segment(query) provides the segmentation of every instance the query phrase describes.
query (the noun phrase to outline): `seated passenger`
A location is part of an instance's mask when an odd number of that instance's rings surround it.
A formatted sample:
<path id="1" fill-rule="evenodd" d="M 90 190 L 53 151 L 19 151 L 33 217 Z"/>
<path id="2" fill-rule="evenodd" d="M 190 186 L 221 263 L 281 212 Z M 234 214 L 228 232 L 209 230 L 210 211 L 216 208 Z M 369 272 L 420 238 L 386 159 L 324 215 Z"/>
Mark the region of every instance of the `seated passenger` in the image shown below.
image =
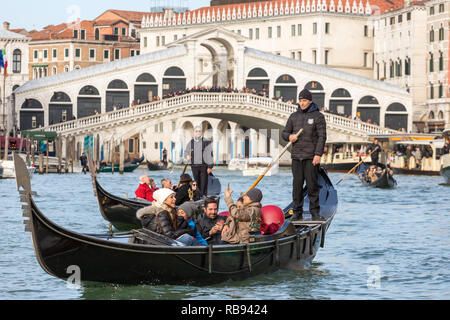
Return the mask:
<path id="1" fill-rule="evenodd" d="M 139 181 L 140 179 L 140 184 L 138 188 L 135 192 L 136 197 L 139 198 L 147 200 L 151 202 L 155 201 L 154 200 L 153 195 L 156 190 L 158 190 L 155 183 L 154 182 L 148 175 L 144 174 L 140 176 Z"/>
<path id="2" fill-rule="evenodd" d="M 195 233 L 185 220 L 177 215 L 175 207 L 175 194 L 172 190 L 166 189 L 159 189 L 153 195 L 154 201 L 151 206 L 137 210 L 137 218 L 140 219 L 143 227 L 152 231 L 166 236 L 188 246 L 197 244 L 194 238 Z"/>
<path id="3" fill-rule="evenodd" d="M 247 192 L 247 194 L 243 196 L 243 206 L 239 207 L 234 203 L 231 197 L 232 192 L 229 187 L 225 191 L 225 201 L 229 209 L 230 216 L 226 222 L 222 232 L 222 241 L 230 243 L 249 243 L 250 235 L 260 234 L 261 214 L 261 201 L 263 197 L 261 190 L 254 188 Z"/>
<path id="4" fill-rule="evenodd" d="M 201 235 L 199 231 L 198 232 L 197 227 L 195 223 L 192 219 L 192 217 L 197 207 L 195 204 L 187 202 L 186 202 L 179 207 L 178 208 L 178 215 L 184 218 L 195 233 L 195 239 L 198 243 L 199 245 L 203 245 L 207 246 L 208 244 Z"/>
<path id="5" fill-rule="evenodd" d="M 197 222 L 198 229 L 202 237 L 210 243 L 217 244 L 221 244 L 221 234 L 223 226 L 227 217 L 221 216 L 218 215 L 218 205 L 217 201 L 211 198 L 206 198 L 204 206 L 204 211 L 206 215 Z"/>
<path id="6" fill-rule="evenodd" d="M 191 201 L 198 201 L 202 199 L 202 197 L 199 190 L 198 191 L 198 186 L 196 181 L 192 181 L 191 180 L 190 185 L 191 192 L 189 192 L 189 196 Z"/>
<path id="7" fill-rule="evenodd" d="M 165 178 L 161 180 L 161 184 L 162 188 L 166 188 L 172 190 L 175 188 L 173 187 L 171 179 L 167 178 Z"/>
<path id="8" fill-rule="evenodd" d="M 176 194 L 176 206 L 179 206 L 185 202 L 191 201 L 190 196 L 190 192 L 192 192 L 190 184 L 192 181 L 191 175 L 187 174 L 183 174 L 180 178 L 180 186 L 177 191 Z"/>

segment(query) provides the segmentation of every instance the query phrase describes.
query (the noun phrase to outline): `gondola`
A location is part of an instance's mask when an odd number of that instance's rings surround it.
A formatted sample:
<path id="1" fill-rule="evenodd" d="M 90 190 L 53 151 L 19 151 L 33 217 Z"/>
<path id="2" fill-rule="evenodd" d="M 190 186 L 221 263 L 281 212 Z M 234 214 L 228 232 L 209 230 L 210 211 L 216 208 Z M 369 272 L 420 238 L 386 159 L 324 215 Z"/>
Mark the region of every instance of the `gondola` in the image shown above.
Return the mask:
<path id="1" fill-rule="evenodd" d="M 147 166 L 149 171 L 153 171 L 166 170 L 168 167 L 168 163 L 158 162 L 153 162 L 147 161 Z"/>
<path id="2" fill-rule="evenodd" d="M 384 168 L 382 173 L 378 178 L 378 179 L 372 182 L 368 182 L 365 178 L 364 175 L 369 167 L 366 163 L 362 163 L 362 164 L 358 166 L 357 171 L 359 178 L 363 184 L 364 185 L 370 187 L 376 188 L 389 189 L 396 188 L 397 186 L 397 182 L 389 172 L 387 168 Z"/>
<path id="3" fill-rule="evenodd" d="M 55 224 L 40 211 L 33 199 L 30 180 L 26 172 L 26 168 L 21 158 L 15 157 L 18 176 L 16 180 L 21 200 L 24 204 L 25 230 L 31 232 L 34 248 L 38 262 L 47 273 L 58 278 L 69 279 L 79 276 L 78 280 L 122 284 L 182 284 L 203 285 L 219 283 L 229 280 L 243 280 L 257 275 L 271 272 L 294 265 L 309 266 L 320 248 L 324 246 L 326 232 L 335 215 L 337 208 L 337 194 L 325 171 L 321 169 L 319 180 L 320 188 L 321 215 L 327 219 L 323 222 L 303 221 L 293 226 L 288 219 L 278 232 L 269 236 L 254 236 L 250 244 L 234 245 L 217 245 L 188 247 L 184 246 L 176 246 L 172 240 L 145 230 L 136 230 L 126 233 L 97 235 L 76 233 Z M 79 270 L 79 274 L 74 274 L 74 270 Z M 291 210 L 292 204 L 285 211 Z"/>
<path id="4" fill-rule="evenodd" d="M 128 173 L 132 172 L 139 167 L 139 164 L 125 164 L 124 167 L 124 172 Z M 105 166 L 101 166 L 99 170 L 99 172 L 105 173 L 109 173 L 112 172 L 112 167 L 111 165 L 107 165 Z M 120 167 L 119 164 L 115 164 L 114 166 L 114 170 L 115 172 L 119 172 L 120 171 Z"/>

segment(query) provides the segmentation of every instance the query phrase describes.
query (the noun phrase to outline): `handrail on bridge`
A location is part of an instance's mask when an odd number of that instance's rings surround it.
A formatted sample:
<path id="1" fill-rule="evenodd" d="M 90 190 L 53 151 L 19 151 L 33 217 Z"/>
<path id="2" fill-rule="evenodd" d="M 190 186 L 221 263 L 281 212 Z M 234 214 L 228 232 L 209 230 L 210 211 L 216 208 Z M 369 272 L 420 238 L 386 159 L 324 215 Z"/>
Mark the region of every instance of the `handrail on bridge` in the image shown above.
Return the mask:
<path id="1" fill-rule="evenodd" d="M 232 93 L 195 92 L 166 99 L 147 103 L 119 110 L 99 114 L 84 118 L 39 128 L 35 130 L 46 131 L 54 131 L 60 133 L 81 129 L 86 129 L 103 124 L 145 115 L 149 113 L 165 111 L 175 107 L 192 104 L 198 105 L 204 103 L 210 104 L 210 103 L 233 104 L 237 103 L 251 105 L 254 107 L 282 113 L 287 116 L 296 111 L 297 106 L 292 104 L 286 103 L 249 93 Z M 345 129 L 358 131 L 368 134 L 388 134 L 399 133 L 395 130 L 389 129 L 336 115 L 328 113 L 324 113 L 327 123 L 335 125 Z"/>

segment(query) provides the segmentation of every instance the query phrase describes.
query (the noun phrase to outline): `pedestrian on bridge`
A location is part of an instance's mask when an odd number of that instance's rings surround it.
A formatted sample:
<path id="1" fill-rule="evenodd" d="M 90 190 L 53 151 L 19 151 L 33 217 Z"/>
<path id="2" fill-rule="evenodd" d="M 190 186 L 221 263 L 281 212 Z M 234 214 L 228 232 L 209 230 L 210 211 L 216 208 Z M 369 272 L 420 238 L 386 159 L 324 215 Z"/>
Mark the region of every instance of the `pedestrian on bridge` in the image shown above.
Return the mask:
<path id="1" fill-rule="evenodd" d="M 194 179 L 197 183 L 197 188 L 200 192 L 200 196 L 207 196 L 208 184 L 208 175 L 212 173 L 214 162 L 212 144 L 210 140 L 204 138 L 202 134 L 202 127 L 196 126 L 194 130 L 194 138 L 190 141 L 186 147 L 184 154 L 185 159 L 190 163 Z"/>
<path id="2" fill-rule="evenodd" d="M 292 220 L 299 220 L 303 219 L 303 186 L 305 179 L 310 203 L 309 210 L 314 221 L 323 221 L 324 217 L 320 217 L 319 192 L 318 178 L 321 159 L 324 149 L 327 137 L 325 116 L 319 110 L 318 106 L 312 101 L 312 95 L 310 91 L 306 89 L 299 94 L 299 109 L 290 116 L 282 133 L 283 140 L 293 143 L 291 151 L 293 180 L 293 216 Z M 300 131 L 300 128 L 304 130 L 298 139 L 295 134 Z"/>

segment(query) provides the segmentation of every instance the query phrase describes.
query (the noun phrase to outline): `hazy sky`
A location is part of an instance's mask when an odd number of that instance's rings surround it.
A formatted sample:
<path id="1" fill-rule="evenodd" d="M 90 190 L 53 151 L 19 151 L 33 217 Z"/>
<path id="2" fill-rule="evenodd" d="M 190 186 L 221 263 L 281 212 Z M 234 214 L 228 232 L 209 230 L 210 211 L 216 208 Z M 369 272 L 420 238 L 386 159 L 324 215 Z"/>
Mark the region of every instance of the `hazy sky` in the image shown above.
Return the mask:
<path id="1" fill-rule="evenodd" d="M 48 0 L 41 1 L 29 0 L 3 1 L 0 8 L 0 27 L 3 28 L 3 21 L 10 21 L 12 29 L 24 28 L 29 31 L 33 29 L 39 30 L 48 25 L 53 24 L 55 25 L 60 23 L 74 21 L 78 16 L 83 20 L 92 20 L 108 9 L 114 9 L 134 11 L 149 11 L 154 4 L 168 3 L 172 3 L 176 6 L 182 5 L 193 9 L 210 5 L 210 0 L 130 0 L 126 1 L 120 0 Z"/>

